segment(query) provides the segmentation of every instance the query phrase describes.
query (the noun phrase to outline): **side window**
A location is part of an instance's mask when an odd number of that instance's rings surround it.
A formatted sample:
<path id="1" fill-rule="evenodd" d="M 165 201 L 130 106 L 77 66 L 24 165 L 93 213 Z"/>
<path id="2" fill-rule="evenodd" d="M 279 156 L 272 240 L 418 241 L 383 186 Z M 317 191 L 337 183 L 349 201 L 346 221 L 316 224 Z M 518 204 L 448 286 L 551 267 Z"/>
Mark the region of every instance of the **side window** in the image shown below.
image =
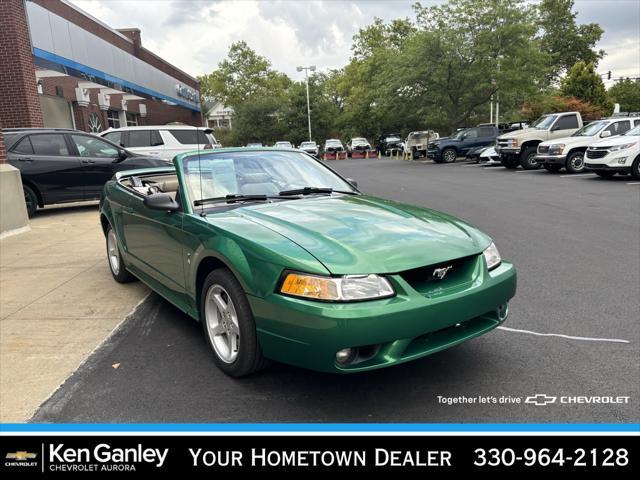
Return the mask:
<path id="1" fill-rule="evenodd" d="M 579 129 L 579 125 L 578 120 L 576 115 L 565 115 L 560 118 L 556 123 L 553 128 L 553 130 Z"/>
<path id="2" fill-rule="evenodd" d="M 71 137 L 76 146 L 80 156 L 85 157 L 112 158 L 118 157 L 119 153 L 117 148 L 97 137 L 86 135 L 71 135 Z"/>
<path id="3" fill-rule="evenodd" d="M 12 149 L 12 152 L 16 152 L 15 153 L 28 155 L 34 153 L 34 151 L 30 140 L 29 137 L 25 137 L 19 142 L 17 146 Z"/>
<path id="4" fill-rule="evenodd" d="M 68 156 L 69 152 L 63 134 L 41 134 L 39 135 L 31 135 L 30 138 L 33 149 L 34 155 L 53 156 Z"/>
<path id="5" fill-rule="evenodd" d="M 494 129 L 490 127 L 480 127 L 479 130 L 479 136 L 482 137 L 489 137 L 494 136 Z"/>
<path id="6" fill-rule="evenodd" d="M 634 127 L 636 127 L 640 125 L 640 119 L 636 119 L 635 121 L 634 119 Z"/>
<path id="7" fill-rule="evenodd" d="M 122 145 L 122 132 L 118 131 L 116 132 L 111 132 L 104 135 L 102 137 L 113 142 L 119 145 Z"/>
<path id="8" fill-rule="evenodd" d="M 628 121 L 615 122 L 608 126 L 604 131 L 610 132 L 611 136 L 620 135 L 630 129 L 630 121 L 626 120 Z"/>
<path id="9" fill-rule="evenodd" d="M 164 145 L 164 143 L 159 131 L 157 130 L 152 130 L 150 131 L 151 137 L 151 146 L 159 146 Z"/>
<path id="10" fill-rule="evenodd" d="M 129 133 L 129 139 L 127 147 L 131 148 L 140 147 L 147 147 L 151 146 L 151 132 L 148 130 L 130 130 Z"/>
<path id="11" fill-rule="evenodd" d="M 475 128 L 471 128 L 465 132 L 464 137 L 466 139 L 474 139 L 478 137 L 478 130 L 480 129 Z"/>

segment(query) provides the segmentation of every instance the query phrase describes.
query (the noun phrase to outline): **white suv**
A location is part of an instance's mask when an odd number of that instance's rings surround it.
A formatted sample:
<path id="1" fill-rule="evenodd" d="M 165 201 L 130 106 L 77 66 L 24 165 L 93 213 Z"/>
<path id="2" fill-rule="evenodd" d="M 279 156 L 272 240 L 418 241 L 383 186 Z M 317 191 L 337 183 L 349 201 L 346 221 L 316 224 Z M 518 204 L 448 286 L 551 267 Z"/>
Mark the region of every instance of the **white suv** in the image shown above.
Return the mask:
<path id="1" fill-rule="evenodd" d="M 109 129 L 99 135 L 133 152 L 143 155 L 156 156 L 170 161 L 178 154 L 196 150 L 210 149 L 220 147 L 213 134 L 213 130 L 205 127 L 196 127 L 184 125 L 162 125 L 160 126 L 137 126 Z"/>
<path id="2" fill-rule="evenodd" d="M 579 173 L 585 170 L 585 153 L 588 146 L 601 139 L 618 136 L 640 124 L 640 118 L 614 117 L 591 122 L 581 128 L 570 136 L 544 141 L 538 145 L 537 150 L 536 161 L 549 171 L 554 172 L 564 167 L 568 173 Z"/>
<path id="3" fill-rule="evenodd" d="M 616 173 L 625 174 L 631 174 L 634 179 L 640 179 L 640 125 L 639 125 L 620 136 L 610 139 L 601 140 L 590 145 L 586 152 L 586 167 L 592 170 L 601 177 L 608 178 L 613 177 Z"/>

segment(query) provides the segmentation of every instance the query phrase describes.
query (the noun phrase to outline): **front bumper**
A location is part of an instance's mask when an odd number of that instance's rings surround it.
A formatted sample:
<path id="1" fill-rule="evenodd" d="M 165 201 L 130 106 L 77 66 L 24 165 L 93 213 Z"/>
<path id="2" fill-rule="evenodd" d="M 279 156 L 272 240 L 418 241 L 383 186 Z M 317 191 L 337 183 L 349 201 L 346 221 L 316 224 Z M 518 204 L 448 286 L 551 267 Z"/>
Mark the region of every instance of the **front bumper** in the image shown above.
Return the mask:
<path id="1" fill-rule="evenodd" d="M 558 165 L 565 165 L 566 159 L 566 155 L 537 155 L 535 158 L 536 161 L 541 164 Z"/>
<path id="2" fill-rule="evenodd" d="M 497 309 L 508 302 L 516 293 L 516 271 L 512 264 L 505 262 L 491 272 L 487 271 L 484 261 L 479 255 L 477 273 L 472 282 L 453 289 L 443 289 L 445 293 L 435 296 L 422 294 L 413 289 L 399 274 L 389 276 L 397 292 L 395 297 L 380 300 L 343 304 L 318 302 L 272 294 L 264 298 L 250 296 L 249 300 L 254 314 L 260 345 L 265 356 L 274 360 L 320 371 L 345 373 L 371 370 L 409 361 L 437 352 L 488 332 L 504 321 L 497 313 Z M 345 366 L 338 365 L 335 360 L 336 352 L 341 349 L 374 346 L 375 354 L 364 361 Z"/>
<path id="3" fill-rule="evenodd" d="M 440 149 L 429 149 L 428 151 L 427 149 L 426 155 L 428 158 L 435 159 L 440 159 L 442 155 L 442 153 Z"/>
<path id="4" fill-rule="evenodd" d="M 520 147 L 496 147 L 496 151 L 498 154 L 511 155 L 518 155 L 522 152 Z"/>
<path id="5" fill-rule="evenodd" d="M 611 164 L 597 163 L 585 162 L 585 167 L 592 170 L 597 171 L 609 171 L 621 173 L 628 173 L 632 170 L 630 166 Z"/>

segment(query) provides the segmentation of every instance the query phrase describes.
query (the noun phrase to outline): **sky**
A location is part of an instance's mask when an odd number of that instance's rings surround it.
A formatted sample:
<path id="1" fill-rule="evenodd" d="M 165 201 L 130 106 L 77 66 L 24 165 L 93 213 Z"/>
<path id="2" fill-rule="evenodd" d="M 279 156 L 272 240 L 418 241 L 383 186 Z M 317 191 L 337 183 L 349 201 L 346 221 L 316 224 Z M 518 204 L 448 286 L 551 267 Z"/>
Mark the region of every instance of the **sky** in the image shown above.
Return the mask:
<path id="1" fill-rule="evenodd" d="M 352 37 L 361 28 L 371 23 L 376 16 L 388 21 L 396 18 L 413 17 L 412 1 L 390 0 L 124 0 L 67 0 L 113 28 L 137 27 L 141 29 L 143 46 L 193 76 L 211 72 L 226 55 L 229 47 L 235 41 L 244 40 L 256 51 L 270 60 L 274 68 L 287 74 L 294 79 L 302 79 L 304 74 L 296 71 L 297 65 L 316 65 L 319 70 L 342 67 L 349 61 Z M 640 76 L 640 0 L 575 0 L 579 23 L 597 22 L 606 31 L 596 48 L 605 50 L 608 55 L 599 63 L 598 72 L 612 71 L 612 77 Z M 443 0 L 422 0 L 422 5 L 441 4 Z"/>

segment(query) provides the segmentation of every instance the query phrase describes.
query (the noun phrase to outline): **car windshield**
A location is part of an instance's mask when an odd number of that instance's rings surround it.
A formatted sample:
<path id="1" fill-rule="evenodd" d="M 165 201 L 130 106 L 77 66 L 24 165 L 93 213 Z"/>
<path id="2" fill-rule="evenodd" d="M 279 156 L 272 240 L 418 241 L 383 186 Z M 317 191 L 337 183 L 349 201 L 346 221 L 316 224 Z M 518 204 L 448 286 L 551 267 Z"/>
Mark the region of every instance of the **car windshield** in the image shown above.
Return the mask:
<path id="1" fill-rule="evenodd" d="M 396 142 L 401 140 L 399 136 L 389 136 L 384 140 L 387 142 Z"/>
<path id="2" fill-rule="evenodd" d="M 275 146 L 277 147 L 290 148 L 292 147 L 292 144 L 289 142 L 284 141 L 282 142 L 276 142 Z"/>
<path id="3" fill-rule="evenodd" d="M 545 116 L 541 117 L 533 123 L 532 127 L 534 128 L 541 129 L 548 129 L 553 123 L 557 117 L 557 115 L 547 115 L 549 116 Z"/>
<path id="4" fill-rule="evenodd" d="M 602 129 L 608 125 L 609 123 L 605 121 L 598 121 L 587 124 L 583 127 L 573 134 L 572 136 L 578 137 L 579 136 L 594 136 L 599 133 Z"/>
<path id="5" fill-rule="evenodd" d="M 352 140 L 352 144 L 356 145 L 357 144 L 368 144 L 368 141 L 364 138 L 355 138 Z"/>
<path id="6" fill-rule="evenodd" d="M 269 196 L 276 196 L 281 192 L 308 187 L 330 189 L 352 193 L 356 192 L 350 184 L 322 164 L 303 153 L 292 151 L 250 151 L 245 152 L 222 152 L 188 156 L 182 160 L 182 167 L 191 202 L 207 199 L 218 198 L 223 199 L 228 196 L 264 195 Z"/>
<path id="7" fill-rule="evenodd" d="M 460 139 L 464 134 L 467 130 L 468 129 L 462 129 L 455 133 L 452 138 L 455 139 Z"/>
<path id="8" fill-rule="evenodd" d="M 631 129 L 621 135 L 628 136 L 640 136 L 640 125 L 639 125 Z"/>
<path id="9" fill-rule="evenodd" d="M 262 144 L 260 143 L 249 143 L 248 142 L 247 147 L 262 147 Z"/>
<path id="10" fill-rule="evenodd" d="M 336 140 L 330 140 L 326 142 L 326 146 L 340 146 L 342 145 L 340 141 Z"/>
<path id="11" fill-rule="evenodd" d="M 302 148 L 306 148 L 311 147 L 315 148 L 315 146 L 316 146 L 314 142 L 303 142 L 301 145 Z"/>

